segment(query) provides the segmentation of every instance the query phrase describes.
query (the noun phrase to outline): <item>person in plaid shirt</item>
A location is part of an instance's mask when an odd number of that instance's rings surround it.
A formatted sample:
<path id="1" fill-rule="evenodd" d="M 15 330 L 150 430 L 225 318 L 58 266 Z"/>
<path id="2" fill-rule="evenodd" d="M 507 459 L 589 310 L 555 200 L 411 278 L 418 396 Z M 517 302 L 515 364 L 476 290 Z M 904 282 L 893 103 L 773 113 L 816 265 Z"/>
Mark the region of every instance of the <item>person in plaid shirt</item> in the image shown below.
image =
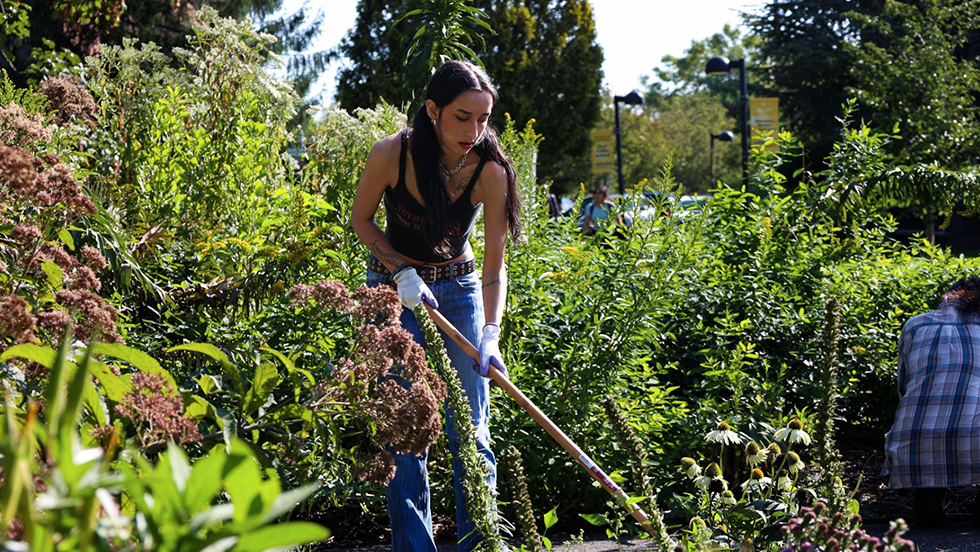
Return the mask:
<path id="1" fill-rule="evenodd" d="M 946 488 L 971 485 L 980 481 L 980 277 L 964 277 L 952 285 L 944 294 L 938 309 L 912 317 L 903 327 L 899 341 L 898 388 L 900 398 L 893 425 L 886 436 L 886 463 L 883 471 L 891 488 L 913 488 L 916 524 L 921 527 L 940 527 L 946 524 L 942 503 Z M 980 522 L 980 500 L 974 506 L 974 523 Z"/>

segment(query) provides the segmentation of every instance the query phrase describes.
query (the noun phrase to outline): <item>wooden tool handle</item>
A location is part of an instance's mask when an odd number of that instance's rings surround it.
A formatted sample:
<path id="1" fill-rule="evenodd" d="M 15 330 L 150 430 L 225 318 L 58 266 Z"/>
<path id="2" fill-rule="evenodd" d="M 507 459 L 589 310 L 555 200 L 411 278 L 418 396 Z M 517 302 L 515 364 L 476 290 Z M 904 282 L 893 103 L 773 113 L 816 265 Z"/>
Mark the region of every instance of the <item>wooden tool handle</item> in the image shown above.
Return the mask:
<path id="1" fill-rule="evenodd" d="M 628 503 L 629 496 L 614 482 L 559 428 L 510 381 L 505 374 L 491 364 L 487 375 L 511 397 L 584 468 L 613 496 L 617 503 L 626 508 L 630 513 L 652 537 L 656 536 L 649 517 L 636 503 Z M 423 302 L 430 316 L 439 328 L 443 330 L 470 357 L 479 361 L 479 352 L 438 310 Z"/>

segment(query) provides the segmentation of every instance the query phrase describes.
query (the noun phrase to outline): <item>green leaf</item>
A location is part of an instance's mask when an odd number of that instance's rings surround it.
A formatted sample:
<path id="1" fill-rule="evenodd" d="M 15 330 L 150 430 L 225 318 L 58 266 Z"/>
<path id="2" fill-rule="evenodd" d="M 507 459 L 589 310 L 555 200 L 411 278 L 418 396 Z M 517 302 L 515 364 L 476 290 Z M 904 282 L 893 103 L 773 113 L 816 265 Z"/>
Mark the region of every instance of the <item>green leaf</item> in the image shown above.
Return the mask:
<path id="1" fill-rule="evenodd" d="M 43 261 L 41 267 L 42 271 L 46 274 L 48 282 L 54 290 L 60 290 L 63 286 L 63 270 L 56 264 L 49 261 Z"/>
<path id="2" fill-rule="evenodd" d="M 67 246 L 69 250 L 74 251 L 75 247 L 74 240 L 68 228 L 59 231 L 58 236 L 62 243 L 63 243 Z"/>
<path id="3" fill-rule="evenodd" d="M 93 354 L 113 358 L 127 363 L 144 373 L 161 375 L 174 390 L 179 389 L 172 375 L 160 365 L 158 361 L 146 353 L 137 349 L 120 344 L 108 343 L 97 343 L 90 346 L 92 350 Z"/>
<path id="4" fill-rule="evenodd" d="M 105 364 L 100 362 L 91 362 L 91 366 L 90 370 L 93 376 L 98 380 L 105 392 L 105 396 L 109 401 L 118 403 L 122 400 L 123 396 L 133 391 L 133 387 L 129 378 L 118 376 L 112 372 L 110 368 Z"/>
<path id="5" fill-rule="evenodd" d="M 238 542 L 240 538 L 239 536 L 229 536 L 218 540 L 204 548 L 202 548 L 200 552 L 224 552 L 234 547 Z"/>
<path id="6" fill-rule="evenodd" d="M 235 552 L 261 552 L 275 548 L 289 548 L 301 545 L 324 540 L 330 536 L 330 531 L 321 525 L 310 522 L 289 522 L 268 526 L 244 534 L 235 548 Z"/>
<path id="7" fill-rule="evenodd" d="M 217 361 L 229 375 L 236 392 L 240 395 L 245 395 L 245 391 L 241 379 L 241 375 L 238 370 L 232 363 L 225 353 L 212 344 L 202 343 L 190 343 L 176 346 L 166 350 L 170 352 L 183 350 L 201 353 L 206 355 Z"/>
<path id="8" fill-rule="evenodd" d="M 229 503 L 223 503 L 211 507 L 192 516 L 187 524 L 189 531 L 198 531 L 227 523 L 233 518 L 234 510 L 234 506 Z"/>
<path id="9" fill-rule="evenodd" d="M 32 361 L 42 365 L 50 370 L 54 364 L 57 354 L 53 349 L 32 344 L 20 344 L 9 348 L 0 355 L 0 362 L 9 360 L 11 358 L 20 358 Z"/>
<path id="10" fill-rule="evenodd" d="M 210 374 L 203 374 L 194 380 L 198 382 L 198 383 L 202 391 L 205 395 L 209 395 L 216 389 L 220 390 L 221 388 L 219 381 L 216 377 Z"/>
<path id="11" fill-rule="evenodd" d="M 197 395 L 190 395 L 185 401 L 187 405 L 184 412 L 184 416 L 191 419 L 198 419 L 205 418 L 209 416 L 215 416 L 216 412 L 212 404 L 205 399 Z"/>
<path id="12" fill-rule="evenodd" d="M 225 480 L 228 493 L 234 506 L 234 514 L 233 519 L 236 525 L 247 526 L 256 526 L 261 523 L 263 510 L 260 488 L 263 482 L 260 470 L 247 445 L 238 439 L 234 439 L 231 443 L 231 451 L 225 464 Z"/>
<path id="13" fill-rule="evenodd" d="M 73 427 L 77 419 L 85 393 L 86 388 L 90 388 L 89 371 L 91 361 L 92 347 L 86 349 L 83 360 L 75 366 L 75 370 L 67 391 L 65 407 L 66 423 Z"/>
<path id="14" fill-rule="evenodd" d="M 604 525 L 609 523 L 609 520 L 604 515 L 596 514 L 579 514 L 581 517 L 593 525 L 598 526 Z"/>
<path id="15" fill-rule="evenodd" d="M 98 392 L 95 386 L 88 384 L 85 388 L 85 404 L 97 421 L 99 426 L 104 426 L 112 422 L 107 413 L 105 403 L 102 396 Z"/>
<path id="16" fill-rule="evenodd" d="M 275 367 L 270 364 L 263 363 L 257 366 L 253 377 L 252 386 L 247 393 L 245 409 L 249 414 L 253 413 L 266 402 L 269 396 L 281 380 Z"/>
<path id="17" fill-rule="evenodd" d="M 192 471 L 187 481 L 187 487 L 184 493 L 184 503 L 187 510 L 193 514 L 198 513 L 211 504 L 221 487 L 223 479 L 223 474 L 227 455 L 221 446 L 212 449 L 208 455 L 199 459 L 194 463 Z"/>
<path id="18" fill-rule="evenodd" d="M 191 473 L 191 466 L 186 455 L 182 449 L 171 440 L 168 444 L 168 453 L 170 461 L 171 475 L 171 479 L 179 492 L 184 493 L 187 488 L 187 483 Z"/>
<path id="19" fill-rule="evenodd" d="M 557 506 L 544 514 L 544 525 L 546 530 L 553 526 L 557 523 L 558 519 L 556 512 Z"/>
<path id="20" fill-rule="evenodd" d="M 275 499 L 272 506 L 266 513 L 264 519 L 264 523 L 273 523 L 280 517 L 290 512 L 300 503 L 304 501 L 315 493 L 322 486 L 318 483 L 314 482 L 285 492 L 278 495 Z"/>

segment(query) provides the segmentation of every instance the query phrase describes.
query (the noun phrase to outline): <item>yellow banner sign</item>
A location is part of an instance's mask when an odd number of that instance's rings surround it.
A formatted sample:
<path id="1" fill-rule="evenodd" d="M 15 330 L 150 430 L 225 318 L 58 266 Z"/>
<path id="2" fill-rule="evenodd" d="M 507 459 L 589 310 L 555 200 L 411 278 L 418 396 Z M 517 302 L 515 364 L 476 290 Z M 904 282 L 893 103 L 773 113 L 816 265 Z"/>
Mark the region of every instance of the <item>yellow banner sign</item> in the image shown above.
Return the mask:
<path id="1" fill-rule="evenodd" d="M 778 98 L 750 98 L 749 106 L 752 146 L 756 147 L 762 144 L 765 138 L 774 138 L 778 135 L 779 129 L 779 102 Z M 778 145 L 772 143 L 768 148 L 774 151 L 778 149 Z"/>
<path id="2" fill-rule="evenodd" d="M 613 130 L 591 130 L 591 136 L 593 145 L 592 150 L 592 175 L 598 175 L 613 173 L 615 169 L 615 138 Z"/>

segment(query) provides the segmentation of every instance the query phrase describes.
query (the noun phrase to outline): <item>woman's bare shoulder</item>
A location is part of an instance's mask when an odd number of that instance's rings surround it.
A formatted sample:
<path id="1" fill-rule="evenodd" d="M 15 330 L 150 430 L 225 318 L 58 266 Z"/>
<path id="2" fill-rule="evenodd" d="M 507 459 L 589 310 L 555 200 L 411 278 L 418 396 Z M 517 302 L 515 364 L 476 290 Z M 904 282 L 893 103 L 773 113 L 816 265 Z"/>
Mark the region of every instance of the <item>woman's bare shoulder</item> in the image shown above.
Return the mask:
<path id="1" fill-rule="evenodd" d="M 492 187 L 503 186 L 506 190 L 507 182 L 507 171 L 502 165 L 495 161 L 489 160 L 485 165 L 482 173 L 484 181 L 494 186 Z"/>
<path id="2" fill-rule="evenodd" d="M 371 157 L 376 157 L 380 161 L 384 161 L 397 160 L 400 154 L 402 135 L 401 131 L 383 138 L 372 147 L 371 153 Z"/>

